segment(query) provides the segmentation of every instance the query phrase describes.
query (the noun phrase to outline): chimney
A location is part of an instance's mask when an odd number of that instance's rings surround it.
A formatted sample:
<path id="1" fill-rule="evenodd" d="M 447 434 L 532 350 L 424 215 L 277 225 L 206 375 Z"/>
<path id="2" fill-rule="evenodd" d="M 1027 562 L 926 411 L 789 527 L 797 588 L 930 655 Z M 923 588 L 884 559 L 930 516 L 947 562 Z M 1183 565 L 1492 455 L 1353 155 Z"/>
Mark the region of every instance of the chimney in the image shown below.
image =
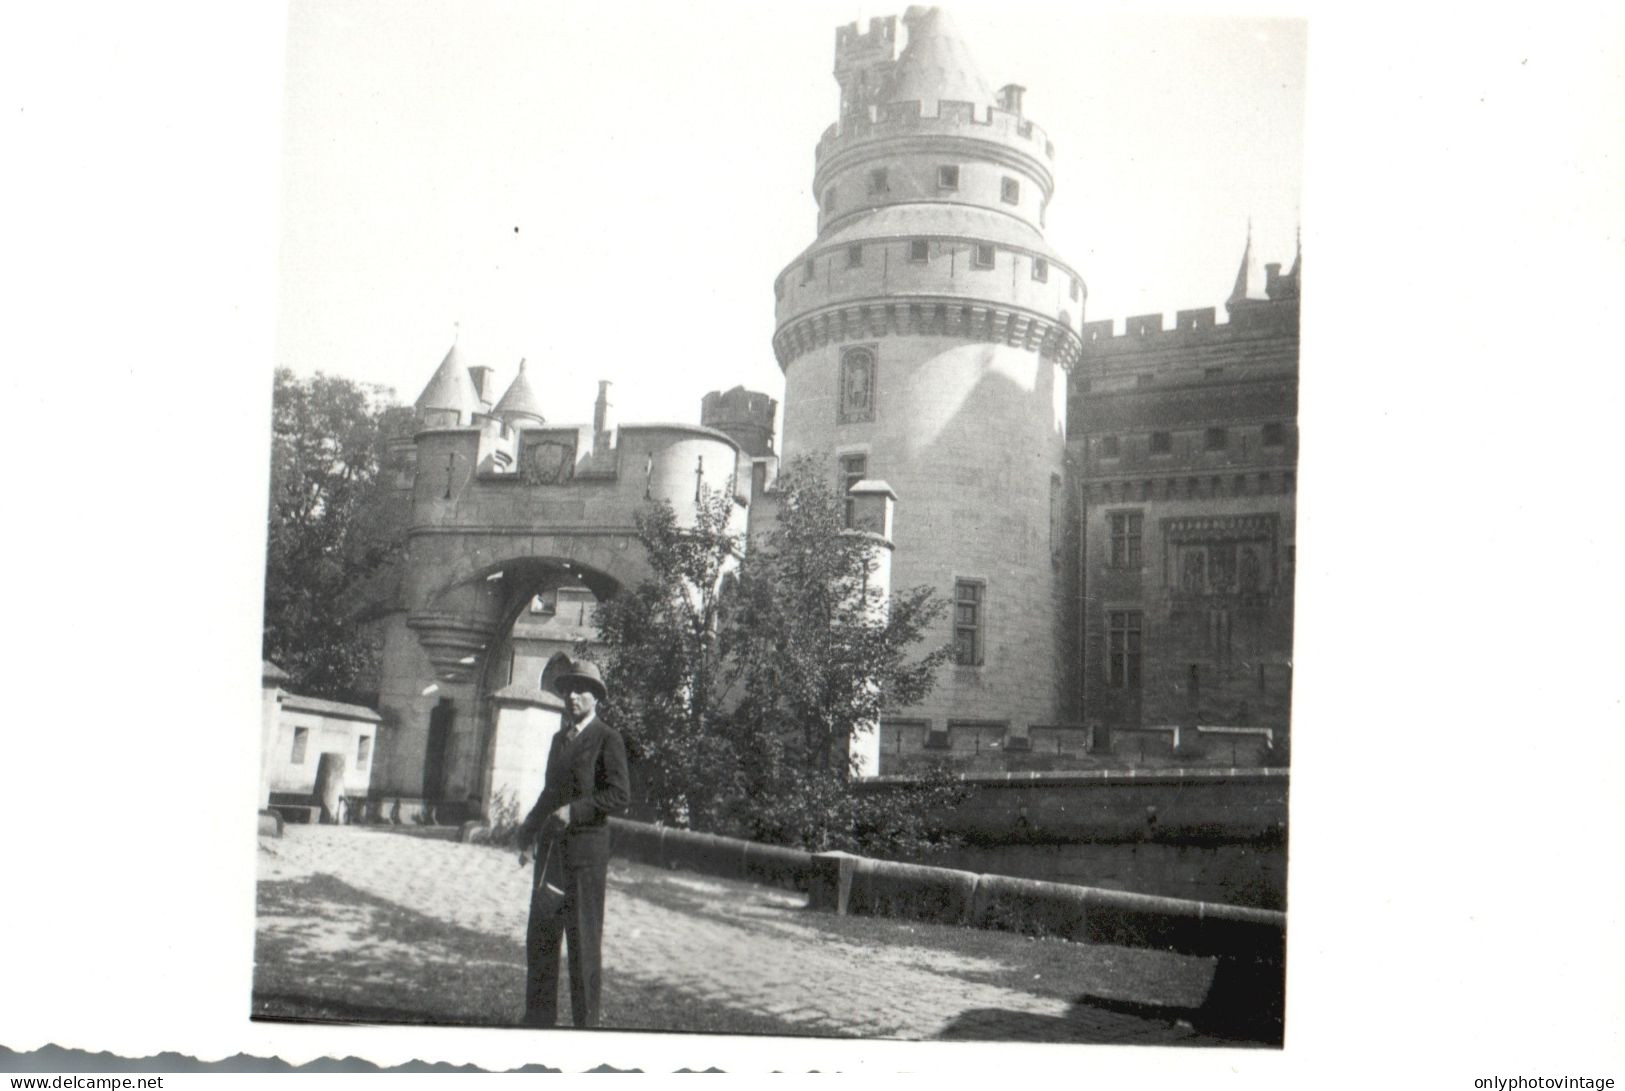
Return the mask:
<path id="1" fill-rule="evenodd" d="M 1022 114 L 1022 99 L 1025 89 L 1022 85 L 1009 84 L 1000 88 L 997 94 L 997 106 L 1001 109 L 1015 114 L 1019 116 Z"/>
<path id="2" fill-rule="evenodd" d="M 488 411 L 493 403 L 492 376 L 495 370 L 491 367 L 478 366 L 467 369 L 476 389 L 482 410 Z"/>
<path id="3" fill-rule="evenodd" d="M 607 396 L 611 382 L 607 380 L 600 380 L 598 394 L 595 402 L 593 424 L 594 428 L 593 449 L 595 454 L 607 451 L 609 444 L 609 432 L 613 426 L 610 415 L 611 406 Z"/>

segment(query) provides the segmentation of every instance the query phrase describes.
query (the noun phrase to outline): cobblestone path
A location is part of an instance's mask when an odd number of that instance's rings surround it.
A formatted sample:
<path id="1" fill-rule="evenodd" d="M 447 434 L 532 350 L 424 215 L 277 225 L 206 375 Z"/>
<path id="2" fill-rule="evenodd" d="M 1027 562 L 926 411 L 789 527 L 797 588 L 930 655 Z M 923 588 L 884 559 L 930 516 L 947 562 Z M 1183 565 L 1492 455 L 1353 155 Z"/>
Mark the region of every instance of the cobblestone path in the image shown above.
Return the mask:
<path id="1" fill-rule="evenodd" d="M 976 977 L 998 976 L 1001 963 L 908 943 L 906 922 L 896 922 L 899 941 L 859 946 L 809 923 L 804 897 L 788 891 L 616 861 L 610 867 L 604 955 L 606 978 L 671 989 L 697 1003 L 763 1015 L 811 1033 L 908 1039 L 955 1037 L 1204 1044 L 1211 1041 L 1176 1018 L 1147 1016 L 1148 1005 L 1195 1006 L 1211 972 L 1197 961 L 1156 952 L 1117 951 L 1111 981 L 1068 981 L 1078 994 L 1123 995 L 1123 975 L 1135 976 L 1137 965 L 1158 968 L 1180 997 L 1131 997 L 1117 1010 L 1009 988 Z M 521 869 L 510 852 L 355 827 L 290 826 L 282 839 L 262 839 L 259 874 L 262 881 L 330 875 L 359 890 L 439 921 L 523 943 L 530 869 Z M 261 935 L 298 933 L 299 920 L 262 915 Z"/>

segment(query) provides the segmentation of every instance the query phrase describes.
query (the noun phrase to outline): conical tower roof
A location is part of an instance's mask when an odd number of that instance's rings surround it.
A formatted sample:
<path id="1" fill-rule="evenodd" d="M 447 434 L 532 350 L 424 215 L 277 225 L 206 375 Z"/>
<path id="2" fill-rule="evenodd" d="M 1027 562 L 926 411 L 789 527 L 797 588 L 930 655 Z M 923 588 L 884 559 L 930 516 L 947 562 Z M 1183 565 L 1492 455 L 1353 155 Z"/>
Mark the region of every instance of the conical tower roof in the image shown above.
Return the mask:
<path id="1" fill-rule="evenodd" d="M 907 44 L 900 56 L 881 95 L 883 102 L 921 101 L 923 113 L 933 114 L 938 100 L 967 101 L 983 107 L 993 104 L 995 100 L 990 88 L 979 72 L 967 46 L 948 14 L 937 7 L 911 6 L 902 18 L 909 31 Z"/>
<path id="2" fill-rule="evenodd" d="M 494 415 L 504 420 L 509 420 L 514 417 L 529 417 L 540 423 L 545 423 L 540 401 L 527 378 L 526 361 L 522 359 L 514 379 L 492 411 Z"/>
<path id="3" fill-rule="evenodd" d="M 1232 292 L 1227 301 L 1230 304 L 1263 297 L 1263 280 L 1251 249 L 1251 221 L 1249 220 L 1245 247 Z"/>
<path id="4" fill-rule="evenodd" d="M 455 342 L 415 403 L 417 410 L 453 410 L 461 414 L 471 414 L 481 411 L 480 398 L 467 369 L 460 364 Z"/>

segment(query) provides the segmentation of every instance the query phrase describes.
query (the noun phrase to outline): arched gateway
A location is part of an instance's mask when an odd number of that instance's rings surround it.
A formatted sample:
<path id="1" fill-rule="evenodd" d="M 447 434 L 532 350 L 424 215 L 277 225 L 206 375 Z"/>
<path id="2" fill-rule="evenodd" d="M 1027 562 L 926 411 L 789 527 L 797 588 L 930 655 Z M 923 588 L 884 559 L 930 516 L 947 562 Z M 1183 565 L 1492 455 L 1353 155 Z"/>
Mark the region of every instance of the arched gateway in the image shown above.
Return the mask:
<path id="1" fill-rule="evenodd" d="M 417 432 L 391 442 L 391 467 L 403 505 L 410 504 L 408 547 L 397 597 L 385 619 L 378 698 L 384 721 L 372 783 L 375 808 L 404 820 L 430 809 L 441 823 L 484 812 L 502 795 L 524 800 L 534 794 L 561 703 L 543 691 L 533 662 L 511 654 L 513 624 L 533 602 L 558 600 L 563 591 L 600 600 L 645 577 L 648 566 L 634 526 L 637 513 L 658 500 L 671 504 L 680 522 L 693 519 L 701 491 L 722 491 L 735 498 L 736 530 L 746 531 L 752 501 L 771 478 L 777 460 L 759 437 L 771 435 L 774 401 L 745 391 L 707 396 L 706 415 L 737 435 L 732 416 L 711 412 L 717 401 L 746 401 L 756 409 L 742 443 L 717 428 L 680 424 L 611 425 L 606 383 L 602 384 L 592 424 L 559 426 L 546 423 L 523 368 L 495 406 L 489 400 L 490 369 L 461 367 L 453 347 L 416 404 Z"/>

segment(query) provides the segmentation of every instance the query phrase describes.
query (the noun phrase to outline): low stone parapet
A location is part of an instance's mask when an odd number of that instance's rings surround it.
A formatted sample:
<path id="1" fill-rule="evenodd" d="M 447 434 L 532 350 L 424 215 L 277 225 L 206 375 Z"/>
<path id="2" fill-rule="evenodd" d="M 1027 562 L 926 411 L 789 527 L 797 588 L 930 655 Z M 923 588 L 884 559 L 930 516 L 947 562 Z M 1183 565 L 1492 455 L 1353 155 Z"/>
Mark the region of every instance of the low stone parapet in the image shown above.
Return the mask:
<path id="1" fill-rule="evenodd" d="M 1059 937 L 1082 942 L 1155 949 L 1277 966 L 1284 965 L 1286 916 L 1280 912 L 867 858 L 843 852 L 814 853 L 612 818 L 614 854 L 671 869 L 679 867 L 724 877 L 743 878 L 806 891 L 812 908 L 843 914 L 887 916 Z"/>
<path id="2" fill-rule="evenodd" d="M 853 873 L 848 911 L 856 914 L 928 920 L 946 924 L 975 925 L 975 894 L 980 876 L 966 871 L 861 858 Z"/>
<path id="3" fill-rule="evenodd" d="M 804 851 L 616 818 L 611 818 L 612 854 L 657 866 L 688 869 L 722 877 L 742 879 L 807 891 L 814 875 L 813 854 Z"/>

